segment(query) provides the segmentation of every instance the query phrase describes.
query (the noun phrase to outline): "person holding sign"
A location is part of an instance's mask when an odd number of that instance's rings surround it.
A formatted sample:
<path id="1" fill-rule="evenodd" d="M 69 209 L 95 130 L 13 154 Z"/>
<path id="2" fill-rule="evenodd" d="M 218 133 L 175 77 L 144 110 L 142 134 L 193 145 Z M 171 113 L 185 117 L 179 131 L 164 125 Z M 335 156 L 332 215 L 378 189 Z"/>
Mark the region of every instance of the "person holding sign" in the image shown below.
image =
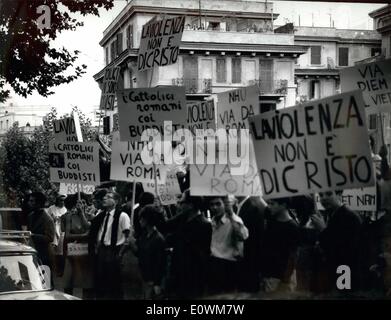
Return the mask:
<path id="1" fill-rule="evenodd" d="M 209 207 L 212 217 L 212 226 L 213 228 L 211 246 L 210 273 L 210 278 L 209 282 L 212 293 L 221 293 L 231 291 L 238 289 L 239 269 L 239 262 L 243 257 L 243 241 L 247 239 L 249 235 L 248 230 L 244 225 L 242 219 L 234 213 L 231 206 L 226 205 L 228 199 L 225 197 L 214 197 L 209 199 Z"/>
<path id="2" fill-rule="evenodd" d="M 61 228 L 64 232 L 64 255 L 66 258 L 64 272 L 64 292 L 73 295 L 73 288 L 83 288 L 83 298 L 87 299 L 92 298 L 91 294 L 91 290 L 93 286 L 93 276 L 91 262 L 88 255 L 88 245 L 87 243 L 90 224 L 88 221 L 84 211 L 84 206 L 82 202 L 77 200 L 78 196 L 75 194 L 67 197 L 64 202 L 67 212 L 61 219 Z"/>

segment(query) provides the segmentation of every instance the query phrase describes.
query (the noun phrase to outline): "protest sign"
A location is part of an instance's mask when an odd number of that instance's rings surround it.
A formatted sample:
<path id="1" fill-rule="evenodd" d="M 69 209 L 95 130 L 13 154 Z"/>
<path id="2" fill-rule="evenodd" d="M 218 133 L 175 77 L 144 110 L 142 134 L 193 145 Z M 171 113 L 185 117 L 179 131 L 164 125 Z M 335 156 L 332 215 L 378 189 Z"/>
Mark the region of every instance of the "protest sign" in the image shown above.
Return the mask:
<path id="1" fill-rule="evenodd" d="M 362 64 L 352 67 L 340 69 L 341 85 L 341 91 L 344 92 L 350 91 L 358 89 L 362 90 L 363 95 L 366 106 L 366 113 L 369 114 L 383 112 L 391 112 L 391 59 L 380 61 L 367 64 Z"/>
<path id="2" fill-rule="evenodd" d="M 120 135 L 121 141 L 140 141 L 143 131 L 155 129 L 163 136 L 165 129 L 171 136 L 173 131 L 186 126 L 186 118 L 187 114 L 185 88 L 184 87 L 168 86 L 169 87 L 153 88 L 129 89 L 125 90 L 119 94 L 118 104 Z M 173 126 L 164 128 L 164 121 L 171 121 Z"/>
<path id="3" fill-rule="evenodd" d="M 88 244 L 86 243 L 82 243 L 72 242 L 67 244 L 67 256 L 84 256 L 88 255 Z"/>
<path id="4" fill-rule="evenodd" d="M 113 139 L 111 162 L 111 180 L 134 182 L 148 182 L 155 181 L 155 177 L 160 182 L 165 183 L 167 168 L 163 165 L 159 165 L 145 164 L 142 158 L 142 154 L 145 143 L 143 142 L 128 142 L 115 140 Z"/>
<path id="5" fill-rule="evenodd" d="M 54 137 L 56 142 L 83 142 L 83 139 L 79 119 L 78 115 L 74 113 L 72 117 L 68 117 L 58 120 L 54 120 L 53 123 Z"/>
<path id="6" fill-rule="evenodd" d="M 105 76 L 104 74 L 102 93 L 100 103 L 100 110 L 114 110 L 115 100 L 117 88 L 118 80 L 120 73 L 120 67 L 107 67 L 105 70 Z"/>
<path id="7" fill-rule="evenodd" d="M 216 129 L 215 112 L 214 100 L 207 100 L 209 101 L 195 102 L 187 103 L 187 113 L 188 111 L 187 120 L 187 128 L 191 131 L 194 136 L 196 135 L 196 130 L 203 130 L 207 132 L 207 135 L 213 135 Z"/>
<path id="8" fill-rule="evenodd" d="M 138 56 L 138 71 L 144 71 L 155 67 L 156 66 L 165 66 L 177 63 L 179 55 L 180 47 L 185 21 L 185 16 L 179 16 L 177 17 L 169 17 L 158 20 L 156 17 L 152 20 L 143 26 L 139 51 Z"/>
<path id="9" fill-rule="evenodd" d="M 49 144 L 49 154 L 50 178 L 52 182 L 69 183 L 77 183 L 87 185 L 100 185 L 99 157 L 99 144 L 96 142 L 88 142 L 83 143 L 77 142 L 61 142 L 51 141 Z"/>
<path id="10" fill-rule="evenodd" d="M 248 121 L 249 117 L 259 114 L 259 90 L 257 86 L 249 86 L 217 94 L 218 103 L 217 104 L 217 127 L 227 129 L 248 129 Z"/>
<path id="11" fill-rule="evenodd" d="M 70 195 L 78 193 L 78 191 L 87 194 L 93 194 L 93 193 L 95 190 L 95 186 L 93 185 L 79 185 L 79 190 L 77 184 L 69 183 L 60 183 L 59 194 L 66 195 Z"/>
<path id="12" fill-rule="evenodd" d="M 371 154 L 366 124 L 365 107 L 360 90 L 313 101 L 299 106 L 268 112 L 249 119 L 257 162 L 265 198 L 292 196 L 330 190 L 349 189 L 374 185 Z"/>
<path id="13" fill-rule="evenodd" d="M 173 172 L 168 172 L 166 178 L 165 184 L 158 184 L 158 196 L 160 200 L 163 205 L 167 205 L 176 204 L 179 196 L 181 195 L 181 192 L 176 174 Z M 152 182 L 144 182 L 143 185 L 144 191 L 149 192 L 155 194 L 156 190 L 154 181 Z"/>
<path id="14" fill-rule="evenodd" d="M 352 210 L 357 211 L 366 211 L 372 212 L 377 210 L 376 186 L 372 186 L 374 187 L 370 187 L 354 189 L 344 190 L 342 196 L 342 202 L 346 205 Z M 320 210 L 324 210 L 323 206 L 321 205 L 320 200 L 319 194 L 316 194 L 316 198 L 317 208 Z"/>

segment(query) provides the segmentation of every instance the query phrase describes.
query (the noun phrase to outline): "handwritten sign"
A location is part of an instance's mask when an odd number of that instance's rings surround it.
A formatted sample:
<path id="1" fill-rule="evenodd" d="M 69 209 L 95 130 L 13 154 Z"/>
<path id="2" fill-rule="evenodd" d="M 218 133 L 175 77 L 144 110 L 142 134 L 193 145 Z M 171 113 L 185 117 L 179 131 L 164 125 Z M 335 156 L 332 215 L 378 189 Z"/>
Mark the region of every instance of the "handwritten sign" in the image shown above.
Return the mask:
<path id="1" fill-rule="evenodd" d="M 176 204 L 181 193 L 180 187 L 178 181 L 176 174 L 172 172 L 167 173 L 166 181 L 163 185 L 158 183 L 158 195 L 160 200 L 163 205 L 167 205 Z M 144 191 L 153 193 L 154 194 L 156 193 L 155 182 L 151 181 L 152 182 L 147 182 L 143 183 Z"/>
<path id="2" fill-rule="evenodd" d="M 217 96 L 218 101 L 217 110 L 217 127 L 227 129 L 248 129 L 248 121 L 249 117 L 259 114 L 259 89 L 255 86 L 251 86 L 220 93 Z"/>
<path id="3" fill-rule="evenodd" d="M 114 110 L 116 93 L 117 89 L 118 80 L 120 73 L 120 67 L 112 67 L 110 68 L 106 68 L 103 82 L 103 86 L 101 98 L 100 103 L 100 110 Z"/>
<path id="4" fill-rule="evenodd" d="M 165 129 L 170 134 L 186 125 L 186 118 L 187 114 L 185 88 L 184 87 L 168 86 L 169 87 L 155 88 L 127 89 L 120 93 L 118 102 L 119 120 L 120 133 L 121 141 L 140 141 L 143 131 L 149 131 L 153 135 L 151 130 L 156 129 L 163 137 Z M 164 128 L 164 121 L 171 121 L 173 126 Z"/>
<path id="5" fill-rule="evenodd" d="M 78 190 L 77 184 L 67 183 L 60 183 L 59 194 L 66 195 L 70 195 L 75 194 L 79 191 Z M 93 194 L 93 193 L 95 190 L 95 186 L 93 185 L 79 185 L 80 192 L 87 194 Z"/>
<path id="6" fill-rule="evenodd" d="M 164 184 L 166 177 L 166 172 L 167 168 L 163 165 L 158 165 L 154 166 L 151 164 L 145 164 L 142 158 L 142 154 L 145 143 L 143 142 L 129 142 L 113 140 L 112 154 L 111 159 L 111 180 L 134 182 L 132 181 L 141 182 L 150 182 L 156 179 Z"/>
<path id="7" fill-rule="evenodd" d="M 380 61 L 367 64 L 358 65 L 353 67 L 345 68 L 341 69 L 341 90 L 344 92 L 360 89 L 363 93 L 364 100 L 366 105 L 366 113 L 369 114 L 383 112 L 391 112 L 391 59 Z"/>
<path id="8" fill-rule="evenodd" d="M 371 155 L 366 124 L 365 107 L 361 91 L 355 91 L 314 101 L 298 106 L 265 113 L 249 119 L 257 162 L 262 182 L 263 193 L 265 198 L 276 198 L 332 190 L 349 189 L 374 185 L 374 180 Z"/>
<path id="9" fill-rule="evenodd" d="M 185 21 L 185 16 L 180 16 L 176 17 L 165 18 L 161 20 L 154 19 L 150 22 L 144 25 L 142 31 L 139 53 L 138 54 L 138 71 L 144 71 L 155 67 L 156 66 L 165 66 L 177 63 L 179 55 L 180 47 Z"/>
<path id="10" fill-rule="evenodd" d="M 88 185 L 100 185 L 99 157 L 99 143 L 86 142 L 82 143 L 76 142 L 59 142 L 51 141 L 49 144 L 49 152 L 50 178 L 52 182 L 69 183 L 78 183 Z"/>
<path id="11" fill-rule="evenodd" d="M 83 139 L 79 119 L 78 115 L 74 114 L 72 117 L 68 117 L 58 120 L 54 120 L 53 123 L 54 137 L 57 142 L 83 142 Z"/>
<path id="12" fill-rule="evenodd" d="M 84 256 L 88 255 L 88 244 L 86 243 L 68 243 L 67 246 L 67 255 L 70 256 Z"/>
<path id="13" fill-rule="evenodd" d="M 342 196 L 342 202 L 346 205 L 352 210 L 357 211 L 366 211 L 371 212 L 377 210 L 377 206 L 376 187 L 375 186 L 371 187 L 361 188 L 356 189 L 344 190 Z M 316 200 L 317 206 L 319 210 L 324 210 L 324 209 L 320 202 L 319 194 L 316 194 Z"/>
<path id="14" fill-rule="evenodd" d="M 214 100 L 207 100 L 209 101 L 195 102 L 187 103 L 187 109 L 188 113 L 187 118 L 187 128 L 191 131 L 194 136 L 196 135 L 196 130 L 201 130 L 206 131 L 208 135 L 214 134 L 216 127 L 215 113 Z"/>

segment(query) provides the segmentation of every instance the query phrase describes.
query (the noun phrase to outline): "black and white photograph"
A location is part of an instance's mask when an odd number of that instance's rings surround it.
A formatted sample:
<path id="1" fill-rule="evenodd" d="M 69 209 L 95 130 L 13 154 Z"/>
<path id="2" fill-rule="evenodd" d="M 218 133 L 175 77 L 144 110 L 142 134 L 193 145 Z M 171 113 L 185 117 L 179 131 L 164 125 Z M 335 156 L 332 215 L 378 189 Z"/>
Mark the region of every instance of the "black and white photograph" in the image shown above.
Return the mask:
<path id="1" fill-rule="evenodd" d="M 242 316 L 246 313 L 246 301 L 288 300 L 293 301 L 366 301 L 391 300 L 391 4 L 386 1 L 367 1 L 167 0 L 0 0 L 0 300 L 36 300 L 143 301 L 141 313 L 148 319 L 222 315 Z M 172 304 L 189 300 L 193 304 Z"/>

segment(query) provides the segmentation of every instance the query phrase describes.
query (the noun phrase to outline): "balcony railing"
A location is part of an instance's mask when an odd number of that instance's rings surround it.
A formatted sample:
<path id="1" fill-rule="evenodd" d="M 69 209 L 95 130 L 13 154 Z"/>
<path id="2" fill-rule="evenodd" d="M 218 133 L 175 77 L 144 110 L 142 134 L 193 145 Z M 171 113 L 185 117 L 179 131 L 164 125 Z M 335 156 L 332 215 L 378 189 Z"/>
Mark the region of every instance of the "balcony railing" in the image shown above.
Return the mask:
<path id="1" fill-rule="evenodd" d="M 208 79 L 188 78 L 176 78 L 172 80 L 172 84 L 175 86 L 183 86 L 186 88 L 186 92 L 187 94 L 208 93 L 208 94 L 212 93 L 212 79 Z"/>
<path id="2" fill-rule="evenodd" d="M 288 81 L 288 80 L 265 81 L 260 80 L 250 80 L 249 82 L 248 80 L 248 85 L 257 85 L 260 91 L 260 94 L 276 94 L 287 95 Z"/>

